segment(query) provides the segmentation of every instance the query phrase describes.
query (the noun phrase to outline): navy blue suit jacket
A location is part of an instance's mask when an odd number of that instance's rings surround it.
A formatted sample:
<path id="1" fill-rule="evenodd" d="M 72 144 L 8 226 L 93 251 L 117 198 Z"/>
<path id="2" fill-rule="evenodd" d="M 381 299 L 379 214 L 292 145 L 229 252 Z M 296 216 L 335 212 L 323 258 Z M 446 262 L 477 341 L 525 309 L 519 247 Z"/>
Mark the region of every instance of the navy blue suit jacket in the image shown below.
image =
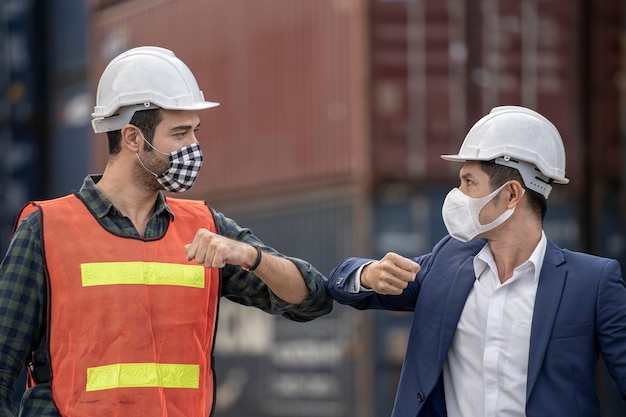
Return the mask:
<path id="1" fill-rule="evenodd" d="M 622 396 L 626 400 L 626 290 L 618 261 L 564 250 L 549 241 L 539 280 L 532 321 L 526 399 L 526 416 L 531 417 L 598 417 L 600 413 L 596 390 L 595 371 L 599 353 L 601 354 Z M 348 279 L 368 259 L 348 258 L 331 272 L 328 283 L 329 294 L 337 301 L 360 309 L 381 309 L 399 311 L 413 311 L 413 319 L 404 363 L 401 374 L 392 417 L 446 417 L 442 371 L 462 310 L 474 282 L 473 258 L 485 244 L 485 240 L 474 240 L 464 244 L 448 236 L 438 243 L 431 253 L 414 259 L 423 268 L 400 296 L 382 296 L 372 292 L 348 293 L 344 287 Z"/>

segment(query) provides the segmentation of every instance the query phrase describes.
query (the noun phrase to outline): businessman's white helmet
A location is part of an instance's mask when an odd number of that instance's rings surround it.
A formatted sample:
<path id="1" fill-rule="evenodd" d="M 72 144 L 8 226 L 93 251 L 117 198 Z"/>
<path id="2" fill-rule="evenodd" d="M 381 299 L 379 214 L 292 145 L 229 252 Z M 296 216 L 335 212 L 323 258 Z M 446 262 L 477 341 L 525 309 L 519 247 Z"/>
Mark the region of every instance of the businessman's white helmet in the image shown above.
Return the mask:
<path id="1" fill-rule="evenodd" d="M 463 142 L 457 155 L 441 155 L 443 159 L 451 161 L 466 161 L 470 160 L 485 161 L 490 161 L 517 169 L 520 173 L 527 188 L 537 192 L 547 198 L 552 188 L 553 183 L 566 184 L 570 181 L 565 176 L 566 156 L 561 136 L 555 126 L 546 118 L 540 114 L 525 107 L 513 106 L 503 106 L 493 108 L 490 113 L 482 118 L 470 129 Z"/>

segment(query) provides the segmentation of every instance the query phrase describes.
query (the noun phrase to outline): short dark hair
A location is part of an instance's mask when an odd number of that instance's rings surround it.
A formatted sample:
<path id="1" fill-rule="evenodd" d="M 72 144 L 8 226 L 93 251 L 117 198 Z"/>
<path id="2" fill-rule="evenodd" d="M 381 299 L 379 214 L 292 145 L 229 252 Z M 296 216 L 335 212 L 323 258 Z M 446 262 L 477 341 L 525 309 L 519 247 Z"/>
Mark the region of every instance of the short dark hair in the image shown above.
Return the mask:
<path id="1" fill-rule="evenodd" d="M 508 181 L 513 180 L 517 180 L 524 188 L 529 200 L 531 208 L 539 217 L 543 221 L 547 211 L 547 199 L 541 194 L 527 188 L 519 171 L 513 168 L 506 166 L 497 164 L 493 161 L 480 161 L 480 167 L 489 177 L 489 182 L 493 191 Z"/>
<path id="2" fill-rule="evenodd" d="M 139 128 L 144 135 L 146 140 L 150 143 L 152 143 L 156 127 L 161 120 L 160 109 L 141 110 L 134 113 L 129 123 Z M 110 156 L 117 155 L 121 149 L 121 130 L 107 132 L 108 142 L 108 150 Z"/>

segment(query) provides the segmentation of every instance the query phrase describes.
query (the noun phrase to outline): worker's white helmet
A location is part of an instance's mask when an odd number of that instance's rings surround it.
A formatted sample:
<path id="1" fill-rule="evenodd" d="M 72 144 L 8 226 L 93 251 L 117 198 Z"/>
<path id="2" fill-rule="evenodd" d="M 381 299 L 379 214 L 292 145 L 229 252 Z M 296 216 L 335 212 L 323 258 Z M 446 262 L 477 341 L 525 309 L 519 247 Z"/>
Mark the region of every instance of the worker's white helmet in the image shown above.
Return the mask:
<path id="1" fill-rule="evenodd" d="M 540 114 L 527 108 L 516 106 L 503 106 L 493 108 L 490 113 L 482 118 L 470 129 L 463 142 L 457 155 L 441 155 L 443 159 L 451 161 L 466 161 L 470 160 L 487 161 L 493 161 L 498 164 L 513 167 L 519 171 L 527 188 L 535 191 L 547 198 L 552 188 L 552 183 L 568 184 L 569 180 L 565 176 L 566 157 L 562 139 L 557 129 L 550 121 Z"/>
<path id="2" fill-rule="evenodd" d="M 92 117 L 92 125 L 95 133 L 118 130 L 128 123 L 136 111 L 157 108 L 176 110 L 200 110 L 217 106 L 219 103 L 206 101 L 190 69 L 171 51 L 163 48 L 151 46 L 144 46 L 131 49 L 114 58 L 105 69 L 98 84 L 96 103 Z"/>

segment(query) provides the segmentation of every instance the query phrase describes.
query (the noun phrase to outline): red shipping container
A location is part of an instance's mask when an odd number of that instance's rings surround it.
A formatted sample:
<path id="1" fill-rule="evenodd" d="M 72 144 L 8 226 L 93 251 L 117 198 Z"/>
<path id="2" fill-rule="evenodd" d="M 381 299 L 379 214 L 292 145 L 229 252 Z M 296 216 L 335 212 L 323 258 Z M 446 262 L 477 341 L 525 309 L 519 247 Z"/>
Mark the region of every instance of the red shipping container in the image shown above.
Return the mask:
<path id="1" fill-rule="evenodd" d="M 93 88 L 108 61 L 123 50 L 139 45 L 157 45 L 173 50 L 194 72 L 206 99 L 220 102 L 221 106 L 201 113 L 202 127 L 199 139 L 205 151 L 206 163 L 197 184 L 187 195 L 238 195 L 316 186 L 367 177 L 368 155 L 366 76 L 365 4 L 354 1 L 267 0 L 259 3 L 243 0 L 216 1 L 188 0 L 184 2 L 161 1 L 141 2 L 93 2 Z M 97 146 L 94 163 L 99 170 L 106 160 L 106 146 Z"/>
<path id="2" fill-rule="evenodd" d="M 390 2 L 372 1 L 372 88 L 374 100 L 372 111 L 372 131 L 375 160 L 375 177 L 381 180 L 448 181 L 456 178 L 459 167 L 441 160 L 440 154 L 457 152 L 468 129 L 493 107 L 501 105 L 521 105 L 532 108 L 544 114 L 557 126 L 565 143 L 568 161 L 567 175 L 574 178 L 582 177 L 581 148 L 581 43 L 573 41 L 580 38 L 580 6 L 577 2 L 551 1 L 452 0 L 447 2 Z"/>

